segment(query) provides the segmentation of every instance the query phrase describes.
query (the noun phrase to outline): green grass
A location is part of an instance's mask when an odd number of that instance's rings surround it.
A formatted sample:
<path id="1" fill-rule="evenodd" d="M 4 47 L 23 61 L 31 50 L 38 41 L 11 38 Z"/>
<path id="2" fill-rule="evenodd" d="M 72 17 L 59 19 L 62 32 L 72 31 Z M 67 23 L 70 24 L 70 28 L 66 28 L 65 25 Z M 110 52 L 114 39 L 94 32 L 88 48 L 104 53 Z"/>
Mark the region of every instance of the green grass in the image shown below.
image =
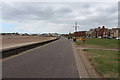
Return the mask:
<path id="1" fill-rule="evenodd" d="M 120 40 L 112 39 L 104 39 L 92 38 L 88 38 L 87 37 L 86 42 L 85 44 L 92 45 L 100 46 L 109 47 L 118 48 L 118 41 Z M 82 41 L 78 40 L 76 43 L 79 45 L 82 44 Z"/>
<path id="2" fill-rule="evenodd" d="M 87 52 L 87 56 L 90 60 L 91 58 L 91 60 L 94 64 L 94 65 L 96 68 L 104 77 L 109 78 L 118 78 L 118 63 L 120 59 L 119 57 L 118 59 L 118 52 L 117 51 L 103 50 L 95 50 L 85 49 L 83 50 Z M 119 51 L 119 55 L 120 57 L 120 53 Z"/>

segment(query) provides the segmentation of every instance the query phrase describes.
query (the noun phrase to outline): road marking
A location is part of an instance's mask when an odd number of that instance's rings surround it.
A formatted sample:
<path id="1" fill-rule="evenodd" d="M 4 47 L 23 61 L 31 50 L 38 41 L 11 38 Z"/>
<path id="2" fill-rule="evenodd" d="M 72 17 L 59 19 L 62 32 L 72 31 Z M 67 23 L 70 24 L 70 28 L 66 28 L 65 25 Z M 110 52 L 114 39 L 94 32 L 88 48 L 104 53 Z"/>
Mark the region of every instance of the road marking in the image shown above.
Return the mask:
<path id="1" fill-rule="evenodd" d="M 53 42 L 40 46 L 37 47 L 32 49 L 27 50 L 16 55 L 11 56 L 0 60 L 1 61 L 5 61 L 13 58 L 24 54 L 26 53 L 37 49 L 40 48 L 47 46 L 56 42 L 57 41 L 53 41 Z"/>

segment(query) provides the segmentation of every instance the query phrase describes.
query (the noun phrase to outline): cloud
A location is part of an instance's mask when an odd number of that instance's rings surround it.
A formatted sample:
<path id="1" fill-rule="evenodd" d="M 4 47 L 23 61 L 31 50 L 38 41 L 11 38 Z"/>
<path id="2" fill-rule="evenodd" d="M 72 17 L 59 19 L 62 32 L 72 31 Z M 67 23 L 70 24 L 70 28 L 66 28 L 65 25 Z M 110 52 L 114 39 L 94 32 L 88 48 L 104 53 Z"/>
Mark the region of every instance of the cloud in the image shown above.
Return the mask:
<path id="1" fill-rule="evenodd" d="M 2 17 L 3 21 L 9 23 L 17 24 L 19 25 L 14 28 L 13 29 L 18 32 L 35 32 L 39 33 L 50 32 L 67 33 L 71 30 L 74 31 L 73 27 L 75 21 L 78 21 L 79 26 L 79 30 L 87 30 L 91 28 L 96 27 L 103 25 L 107 26 L 108 28 L 117 27 L 118 7 L 117 3 L 113 3 L 107 2 L 103 3 L 85 2 L 87 3 L 81 2 L 72 2 L 68 3 L 64 2 L 37 2 L 4 2 L 2 5 L 2 12 L 3 16 Z"/>

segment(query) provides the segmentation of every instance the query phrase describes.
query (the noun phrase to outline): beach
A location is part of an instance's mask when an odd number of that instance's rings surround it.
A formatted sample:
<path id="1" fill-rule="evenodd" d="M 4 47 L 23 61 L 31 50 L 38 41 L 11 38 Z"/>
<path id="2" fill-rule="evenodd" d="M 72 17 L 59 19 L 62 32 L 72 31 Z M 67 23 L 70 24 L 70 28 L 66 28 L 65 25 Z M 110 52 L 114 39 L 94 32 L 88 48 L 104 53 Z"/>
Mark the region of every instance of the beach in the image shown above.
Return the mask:
<path id="1" fill-rule="evenodd" d="M 44 41 L 53 39 L 56 37 L 50 37 L 36 36 L 25 36 L 17 35 L 19 36 L 13 35 L 4 35 L 0 37 L 2 45 L 0 45 L 0 49 L 4 49 L 13 47 L 25 45 L 35 43 Z"/>

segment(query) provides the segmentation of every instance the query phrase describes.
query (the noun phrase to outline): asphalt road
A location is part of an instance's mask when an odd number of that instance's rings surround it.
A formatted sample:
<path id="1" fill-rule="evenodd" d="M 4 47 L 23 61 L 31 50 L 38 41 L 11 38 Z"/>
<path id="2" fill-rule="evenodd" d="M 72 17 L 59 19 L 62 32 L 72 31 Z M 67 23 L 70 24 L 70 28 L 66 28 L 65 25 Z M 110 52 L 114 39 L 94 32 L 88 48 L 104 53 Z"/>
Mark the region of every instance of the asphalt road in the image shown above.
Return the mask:
<path id="1" fill-rule="evenodd" d="M 63 38 L 61 39 L 56 41 L 43 46 L 44 47 L 38 47 L 36 48 L 25 52 L 20 55 L 13 57 L 9 59 L 3 60 L 2 66 L 3 74 L 3 78 L 79 78 L 79 74 L 76 65 L 76 63 L 73 50 L 71 45 L 70 40 Z"/>

